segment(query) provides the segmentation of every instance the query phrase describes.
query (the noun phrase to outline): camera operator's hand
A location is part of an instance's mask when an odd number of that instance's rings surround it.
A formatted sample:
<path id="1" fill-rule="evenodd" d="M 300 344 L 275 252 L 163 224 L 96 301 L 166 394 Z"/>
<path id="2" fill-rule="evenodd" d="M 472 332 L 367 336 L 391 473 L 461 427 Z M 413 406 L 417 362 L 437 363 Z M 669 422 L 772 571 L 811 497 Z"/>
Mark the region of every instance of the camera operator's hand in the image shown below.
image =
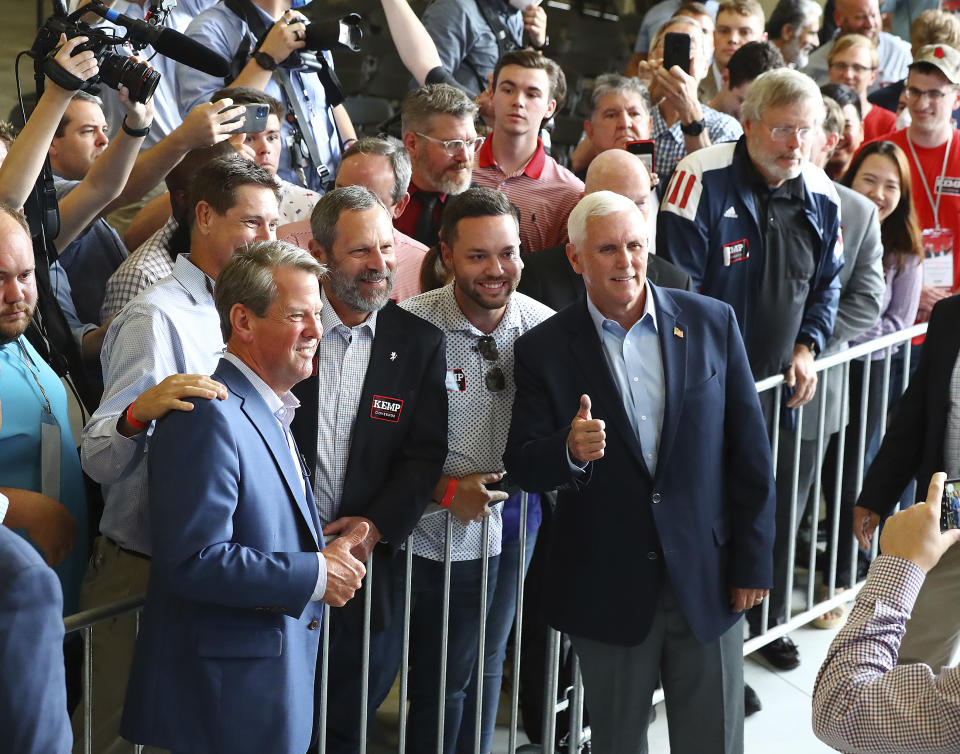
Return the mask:
<path id="1" fill-rule="evenodd" d="M 225 123 L 234 118 L 242 118 L 245 111 L 243 106 L 232 107 L 233 99 L 225 98 L 214 102 L 200 104 L 192 109 L 181 124 L 171 135 L 175 135 L 180 142 L 180 148 L 185 152 L 211 146 L 230 138 L 232 129 L 236 128 L 237 123 Z"/>
<path id="2" fill-rule="evenodd" d="M 278 63 L 282 62 L 294 51 L 305 47 L 305 32 L 307 19 L 301 14 L 292 10 L 288 10 L 281 17 L 270 29 L 259 50 L 269 55 Z"/>
<path id="3" fill-rule="evenodd" d="M 73 51 L 81 44 L 89 40 L 84 36 L 74 37 L 68 40 L 65 35 L 61 34 L 58 52 L 54 57 L 54 61 L 67 73 L 85 81 L 97 75 L 99 70 L 96 58 L 93 52 L 89 50 L 85 50 L 73 55 Z M 48 78 L 46 86 L 62 92 L 67 92 Z"/>
<path id="4" fill-rule="evenodd" d="M 527 33 L 532 46 L 539 49 L 545 45 L 547 34 L 547 15 L 544 9 L 538 5 L 530 4 L 523 12 L 523 19 L 524 29 Z"/>
<path id="5" fill-rule="evenodd" d="M 152 124 L 155 110 L 152 98 L 145 103 L 140 103 L 130 99 L 128 87 L 122 86 L 118 91 L 118 98 L 125 111 L 125 120 L 128 126 L 132 129 L 140 129 L 148 127 Z"/>

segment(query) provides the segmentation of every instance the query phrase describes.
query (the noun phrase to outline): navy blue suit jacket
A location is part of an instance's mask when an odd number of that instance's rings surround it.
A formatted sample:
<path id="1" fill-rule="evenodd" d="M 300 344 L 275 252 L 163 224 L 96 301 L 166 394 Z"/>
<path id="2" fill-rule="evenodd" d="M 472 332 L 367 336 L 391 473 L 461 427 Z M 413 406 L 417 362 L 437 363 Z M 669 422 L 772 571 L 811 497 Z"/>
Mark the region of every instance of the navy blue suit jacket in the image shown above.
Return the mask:
<path id="1" fill-rule="evenodd" d="M 72 732 L 67 710 L 63 652 L 64 627 L 62 614 L 63 604 L 61 588 L 58 578 L 26 540 L 0 525 L 0 750 L 25 754 L 69 754 L 72 746 Z"/>
<path id="2" fill-rule="evenodd" d="M 703 643 L 718 637 L 739 618 L 730 609 L 730 588 L 770 588 L 774 529 L 774 490 L 771 455 L 757 396 L 733 309 L 705 296 L 651 286 L 655 300 L 665 382 L 665 408 L 656 473 L 651 477 L 602 351 L 602 346 L 584 297 L 518 339 L 515 345 L 516 396 L 504 464 L 513 481 L 529 491 L 559 488 L 557 514 L 548 547 L 546 606 L 548 622 L 561 631 L 625 647 L 642 642 L 648 633 L 662 578 L 666 575 L 695 637 Z M 568 467 L 566 438 L 583 393 L 591 397 L 593 418 L 606 420 L 606 455 L 588 466 L 586 475 L 579 478 Z"/>
<path id="3" fill-rule="evenodd" d="M 235 366 L 223 359 L 212 376 L 229 389 L 226 401 L 197 399 L 191 412 L 172 411 L 156 425 L 149 454 L 149 498 L 153 558 L 143 618 L 130 675 L 121 733 L 131 741 L 183 752 L 219 753 L 306 752 L 309 745 L 316 708 L 313 692 L 323 604 L 310 601 L 318 575 L 319 526 L 309 485 L 303 486 L 304 473 L 291 456 L 281 426 L 257 391 Z"/>

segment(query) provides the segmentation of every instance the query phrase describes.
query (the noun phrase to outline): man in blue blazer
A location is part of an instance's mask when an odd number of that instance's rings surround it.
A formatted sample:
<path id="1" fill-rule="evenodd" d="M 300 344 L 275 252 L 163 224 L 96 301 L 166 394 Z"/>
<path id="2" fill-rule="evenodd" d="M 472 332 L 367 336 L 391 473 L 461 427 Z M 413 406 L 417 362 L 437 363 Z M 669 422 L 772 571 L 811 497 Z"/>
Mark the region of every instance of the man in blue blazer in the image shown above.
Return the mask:
<path id="1" fill-rule="evenodd" d="M 686 292 L 655 287 L 646 281 L 647 236 L 642 214 L 629 199 L 603 190 L 584 197 L 569 217 L 569 260 L 584 279 L 587 295 L 517 340 L 516 346 L 516 398 L 504 462 L 513 483 L 530 490 L 560 489 L 549 549 L 545 605 L 552 626 L 569 634 L 580 659 L 595 748 L 608 754 L 645 752 L 649 704 L 661 677 L 667 701 L 672 752 L 743 752 L 742 611 L 763 599 L 771 584 L 774 496 L 771 456 L 757 395 L 733 311 L 728 305 Z"/>
<path id="2" fill-rule="evenodd" d="M 218 278 L 215 299 L 227 350 L 213 377 L 228 388 L 225 401 L 194 400 L 192 410 L 159 421 L 153 436 L 149 464 L 149 511 L 152 521 L 152 560 L 150 580 L 127 693 L 121 733 L 133 742 L 199 754 L 308 751 L 317 709 L 314 686 L 323 602 L 342 606 L 359 586 L 365 567 L 349 553 L 368 533 L 364 522 L 323 551 L 314 501 L 288 427 L 298 403 L 289 390 L 309 374 L 321 329 L 318 277 L 324 270 L 308 253 L 281 241 L 255 243 L 237 252 Z"/>
<path id="3" fill-rule="evenodd" d="M 0 727 L 1 749 L 19 754 L 69 754 L 72 746 L 72 733 L 67 708 L 63 653 L 62 593 L 58 578 L 28 542 L 7 528 L 0 526 Z M 6 499 L 0 494 L 0 523 L 6 508 Z"/>

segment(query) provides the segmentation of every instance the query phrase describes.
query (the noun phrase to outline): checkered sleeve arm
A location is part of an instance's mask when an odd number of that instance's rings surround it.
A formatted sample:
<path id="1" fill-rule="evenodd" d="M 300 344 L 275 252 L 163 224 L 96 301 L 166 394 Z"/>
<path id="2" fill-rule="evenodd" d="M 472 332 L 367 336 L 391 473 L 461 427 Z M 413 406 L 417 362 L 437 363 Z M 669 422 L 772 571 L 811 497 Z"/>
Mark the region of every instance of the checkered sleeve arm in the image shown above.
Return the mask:
<path id="1" fill-rule="evenodd" d="M 937 675 L 925 664 L 896 665 L 898 649 L 913 605 L 924 579 L 923 571 L 909 560 L 881 555 L 875 562 L 845 626 L 837 635 L 819 672 L 813 695 L 813 728 L 817 736 L 826 743 L 844 752 L 922 752 L 926 754 L 957 751 L 960 744 L 960 668 L 950 668 Z"/>

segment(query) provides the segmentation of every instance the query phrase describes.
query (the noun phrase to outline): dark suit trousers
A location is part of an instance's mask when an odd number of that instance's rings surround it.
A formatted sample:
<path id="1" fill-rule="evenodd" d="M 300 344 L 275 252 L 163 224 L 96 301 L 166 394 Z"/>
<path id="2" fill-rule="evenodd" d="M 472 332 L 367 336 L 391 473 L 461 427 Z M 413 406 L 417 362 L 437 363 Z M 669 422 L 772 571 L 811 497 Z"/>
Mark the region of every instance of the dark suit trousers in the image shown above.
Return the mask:
<path id="1" fill-rule="evenodd" d="M 652 695 L 660 679 L 664 689 L 671 753 L 676 754 L 742 754 L 744 748 L 743 645 L 743 621 L 739 621 L 714 641 L 702 644 L 694 637 L 666 579 L 661 589 L 650 632 L 641 644 L 627 647 L 614 645 L 574 636 L 569 637 L 579 658 L 592 731 L 593 750 L 605 754 L 648 754 L 647 731 Z"/>
<path id="2" fill-rule="evenodd" d="M 443 563 L 414 556 L 411 602 L 409 702 L 407 751 L 413 754 L 432 754 L 437 751 L 436 738 L 440 700 L 438 679 L 443 611 Z M 481 559 L 452 562 L 446 685 L 444 704 L 444 752 L 452 754 L 457 739 L 467 688 L 478 656 L 479 639 Z M 331 658 L 327 718 L 327 754 L 347 754 L 359 751 L 360 713 L 360 661 L 362 645 L 360 632 L 341 626 L 343 631 L 333 627 L 331 635 Z M 368 723 L 387 696 L 399 670 L 402 650 L 403 608 L 406 555 L 400 552 L 394 572 L 393 595 L 394 619 L 386 629 L 371 636 Z M 497 580 L 499 556 L 488 560 L 488 585 L 486 603 L 488 611 Z"/>

